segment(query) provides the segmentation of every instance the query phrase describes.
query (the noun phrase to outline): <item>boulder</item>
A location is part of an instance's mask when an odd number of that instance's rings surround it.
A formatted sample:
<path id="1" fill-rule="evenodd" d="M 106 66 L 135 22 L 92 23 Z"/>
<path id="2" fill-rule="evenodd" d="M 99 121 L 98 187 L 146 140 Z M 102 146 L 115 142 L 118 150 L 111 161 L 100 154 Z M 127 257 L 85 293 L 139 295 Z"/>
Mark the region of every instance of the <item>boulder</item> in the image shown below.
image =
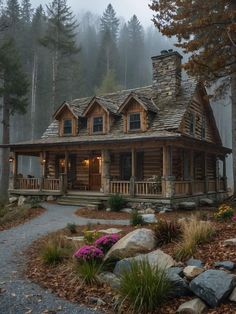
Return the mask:
<path id="1" fill-rule="evenodd" d="M 200 299 L 198 298 L 196 298 L 192 300 L 184 303 L 180 305 L 177 311 L 177 313 L 184 314 L 201 314 L 207 311 L 207 307 L 205 303 Z"/>
<path id="2" fill-rule="evenodd" d="M 214 202 L 212 199 L 206 198 L 202 198 L 201 200 L 200 198 L 199 204 L 202 206 L 213 206 Z"/>
<path id="3" fill-rule="evenodd" d="M 156 214 L 143 214 L 141 215 L 143 218 L 144 222 L 149 224 L 153 223 L 157 223 L 157 219 L 155 215 Z"/>
<path id="4" fill-rule="evenodd" d="M 47 202 L 48 202 L 56 200 L 54 199 L 56 198 L 52 195 L 47 196 L 47 200 L 46 198 Z"/>
<path id="5" fill-rule="evenodd" d="M 66 236 L 65 238 L 69 240 L 75 241 L 76 242 L 80 242 L 84 241 L 84 236 L 80 236 L 70 237 Z"/>
<path id="6" fill-rule="evenodd" d="M 201 268 L 203 267 L 203 262 L 200 260 L 192 258 L 190 258 L 186 263 L 187 266 L 195 266 Z"/>
<path id="7" fill-rule="evenodd" d="M 235 267 L 235 263 L 234 263 L 230 261 L 223 261 L 219 262 L 215 262 L 214 265 L 216 267 L 225 268 L 223 269 L 229 270 L 233 270 Z"/>
<path id="8" fill-rule="evenodd" d="M 171 268 L 167 270 L 167 276 L 173 286 L 173 297 L 175 297 L 188 296 L 192 294 L 191 289 L 190 291 L 189 285 L 186 279 L 181 278 L 181 276 L 174 272 L 169 271 Z"/>
<path id="9" fill-rule="evenodd" d="M 232 302 L 236 302 L 236 289 L 235 287 L 229 297 L 229 300 Z"/>
<path id="10" fill-rule="evenodd" d="M 111 208 L 106 208 L 106 212 L 111 212 Z"/>
<path id="11" fill-rule="evenodd" d="M 110 286 L 114 289 L 118 289 L 120 286 L 120 280 L 117 276 L 110 272 L 103 272 L 99 274 L 98 277 L 99 282 L 102 283 L 108 284 Z"/>
<path id="12" fill-rule="evenodd" d="M 166 271 L 169 276 L 174 275 L 172 274 L 176 274 L 182 277 L 183 273 L 183 268 L 181 267 L 171 267 L 166 270 L 168 271 Z"/>
<path id="13" fill-rule="evenodd" d="M 212 307 L 215 307 L 225 300 L 232 291 L 236 285 L 236 276 L 220 270 L 207 270 L 191 281 L 190 288 L 193 292 L 193 293 L 199 297 Z"/>
<path id="14" fill-rule="evenodd" d="M 194 202 L 189 202 L 191 201 L 187 202 L 188 201 L 179 203 L 179 209 L 190 210 L 195 210 L 197 208 L 197 204 Z"/>
<path id="15" fill-rule="evenodd" d="M 203 272 L 204 272 L 204 269 L 196 266 L 188 266 L 184 268 L 183 272 L 186 278 L 191 280 L 192 279 L 198 276 L 199 275 Z"/>
<path id="16" fill-rule="evenodd" d="M 26 200 L 26 198 L 25 197 L 21 195 L 18 200 L 18 206 L 23 206 L 25 204 Z"/>
<path id="17" fill-rule="evenodd" d="M 139 253 L 144 253 L 151 250 L 155 248 L 156 242 L 155 235 L 153 231 L 145 228 L 141 228 L 133 231 L 129 233 L 117 242 L 112 247 L 108 252 L 105 257 L 105 261 L 109 258 L 120 259 L 128 257 L 131 257 Z"/>
<path id="18" fill-rule="evenodd" d="M 9 199 L 9 203 L 12 204 L 17 202 L 18 200 L 18 198 L 16 197 L 10 197 Z"/>
<path id="19" fill-rule="evenodd" d="M 147 254 L 142 254 L 135 257 L 130 258 L 126 258 L 116 263 L 115 270 L 114 268 L 114 272 L 117 276 L 121 276 L 122 272 L 127 271 L 130 269 L 132 261 L 142 261 L 147 260 L 152 267 L 156 267 L 157 266 L 162 269 L 169 268 L 175 265 L 175 262 L 171 256 L 158 249 L 154 251 Z"/>
<path id="20" fill-rule="evenodd" d="M 98 231 L 99 233 L 106 234 L 117 234 L 122 232 L 122 229 L 114 228 L 110 228 L 108 229 L 103 229 Z"/>
<path id="21" fill-rule="evenodd" d="M 131 209 L 133 208 L 125 208 L 121 210 L 121 212 L 131 214 L 133 210 Z"/>
<path id="22" fill-rule="evenodd" d="M 224 245 L 227 246 L 236 246 L 236 238 L 230 238 L 232 239 L 228 239 L 224 241 Z"/>
<path id="23" fill-rule="evenodd" d="M 155 212 L 155 210 L 151 208 L 147 208 L 145 211 L 145 214 L 154 214 Z"/>

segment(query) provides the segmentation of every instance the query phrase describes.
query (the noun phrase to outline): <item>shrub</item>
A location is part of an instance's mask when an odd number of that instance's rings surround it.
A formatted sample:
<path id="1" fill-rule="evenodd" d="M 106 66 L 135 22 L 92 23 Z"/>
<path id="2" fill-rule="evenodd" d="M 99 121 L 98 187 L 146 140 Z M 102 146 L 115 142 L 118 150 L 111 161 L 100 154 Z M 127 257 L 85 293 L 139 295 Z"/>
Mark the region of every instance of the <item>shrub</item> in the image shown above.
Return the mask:
<path id="1" fill-rule="evenodd" d="M 136 226 L 140 225 L 141 226 L 145 224 L 145 222 L 142 216 L 137 210 L 133 210 L 131 214 L 130 223 L 132 226 Z"/>
<path id="2" fill-rule="evenodd" d="M 220 220 L 227 220 L 232 218 L 234 214 L 234 211 L 231 206 L 224 204 L 222 204 L 218 209 L 216 213 L 214 215 L 215 219 Z"/>
<path id="3" fill-rule="evenodd" d="M 33 198 L 30 200 L 30 204 L 31 208 L 42 208 L 42 206 L 40 204 L 40 199 L 38 198 Z"/>
<path id="4" fill-rule="evenodd" d="M 172 284 L 168 279 L 165 270 L 157 267 L 152 267 L 147 260 L 142 261 L 133 261 L 129 270 L 122 273 L 120 287 L 119 291 L 122 298 L 122 303 L 128 302 L 134 313 L 146 313 L 152 311 L 165 302 L 170 295 L 172 291 Z"/>
<path id="5" fill-rule="evenodd" d="M 82 247 L 79 250 L 74 253 L 74 257 L 76 258 L 78 262 L 91 262 L 93 263 L 94 261 L 99 262 L 101 262 L 104 256 L 104 255 L 103 251 L 95 246 L 92 246 L 86 245 Z"/>
<path id="6" fill-rule="evenodd" d="M 43 248 L 41 254 L 42 259 L 45 264 L 56 264 L 62 261 L 63 256 L 62 249 L 57 245 L 54 243 L 50 242 L 48 243 Z"/>
<path id="7" fill-rule="evenodd" d="M 106 235 L 99 238 L 94 242 L 95 246 L 101 249 L 104 253 L 108 252 L 113 245 L 120 239 L 120 236 L 117 234 L 109 234 L 111 235 Z"/>
<path id="8" fill-rule="evenodd" d="M 0 218 L 4 217 L 7 213 L 7 209 L 4 207 L 0 207 Z"/>
<path id="9" fill-rule="evenodd" d="M 214 233 L 214 229 L 211 223 L 210 222 L 200 221 L 196 218 L 196 217 L 188 221 L 183 222 L 182 225 L 182 232 L 183 232 L 181 241 L 177 246 L 177 248 L 175 252 L 175 257 L 177 260 L 181 260 L 186 259 L 194 255 L 198 245 L 203 244 L 209 242 L 212 237 Z"/>
<path id="10" fill-rule="evenodd" d="M 111 195 L 108 200 L 108 203 L 112 211 L 119 211 L 126 205 L 126 201 L 123 196 L 119 194 L 114 194 L 116 195 Z"/>
<path id="11" fill-rule="evenodd" d="M 94 243 L 94 241 L 96 241 L 99 237 L 100 236 L 99 232 L 95 231 L 85 230 L 84 233 L 84 242 L 88 245 L 90 245 Z"/>
<path id="12" fill-rule="evenodd" d="M 100 272 L 101 272 L 102 268 L 102 264 L 99 263 L 95 261 L 85 262 L 87 261 L 80 261 L 80 262 L 76 264 L 76 271 L 86 284 L 90 285 L 95 284 L 98 282 L 97 277 Z"/>
<path id="13" fill-rule="evenodd" d="M 68 223 L 66 227 L 67 227 L 67 228 L 70 232 L 71 234 L 75 234 L 77 232 L 76 225 L 77 224 L 72 223 Z"/>
<path id="14" fill-rule="evenodd" d="M 154 228 L 155 238 L 156 236 L 157 245 L 162 246 L 160 245 L 166 244 L 175 240 L 179 239 L 179 238 L 181 234 L 181 227 L 179 223 L 171 221 L 163 220 L 165 219 L 161 219 L 155 224 Z"/>

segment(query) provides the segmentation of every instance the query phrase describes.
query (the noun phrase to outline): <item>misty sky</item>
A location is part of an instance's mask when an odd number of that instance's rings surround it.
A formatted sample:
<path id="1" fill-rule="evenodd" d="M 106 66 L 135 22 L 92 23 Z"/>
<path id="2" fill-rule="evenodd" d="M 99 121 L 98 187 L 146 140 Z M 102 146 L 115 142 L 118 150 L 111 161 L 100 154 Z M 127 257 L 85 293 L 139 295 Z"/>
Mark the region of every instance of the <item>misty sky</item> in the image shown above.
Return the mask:
<path id="1" fill-rule="evenodd" d="M 154 12 L 149 9 L 148 4 L 152 2 L 149 0 L 92 0 L 68 0 L 67 2 L 72 8 L 75 14 L 88 10 L 89 10 L 95 13 L 102 14 L 105 9 L 110 2 L 116 11 L 118 16 L 123 16 L 127 21 L 134 14 L 136 14 L 143 25 L 147 26 L 151 24 L 151 19 Z M 44 4 L 53 1 L 51 0 L 31 0 L 33 7 L 35 7 L 40 4 L 44 5 Z"/>

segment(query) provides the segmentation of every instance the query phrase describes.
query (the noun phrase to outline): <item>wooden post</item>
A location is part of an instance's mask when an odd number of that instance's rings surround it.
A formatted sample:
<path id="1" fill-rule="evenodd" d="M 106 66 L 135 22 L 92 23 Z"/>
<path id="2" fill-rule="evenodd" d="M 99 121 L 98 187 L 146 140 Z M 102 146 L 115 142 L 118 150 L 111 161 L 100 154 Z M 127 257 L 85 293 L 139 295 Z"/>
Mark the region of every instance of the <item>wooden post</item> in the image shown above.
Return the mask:
<path id="1" fill-rule="evenodd" d="M 224 187 L 224 191 L 227 191 L 228 186 L 227 188 L 227 182 L 226 167 L 226 156 L 224 156 L 223 159 L 223 173 Z"/>
<path id="2" fill-rule="evenodd" d="M 163 197 L 172 197 L 174 194 L 174 179 L 172 175 L 172 146 L 165 146 L 167 145 L 163 146 L 163 169 L 162 188 L 162 193 Z"/>
<path id="3" fill-rule="evenodd" d="M 17 175 L 18 173 L 18 153 L 14 152 L 13 153 L 13 158 L 12 173 L 12 178 L 13 182 L 12 183 L 13 189 L 15 188 Z"/>
<path id="4" fill-rule="evenodd" d="M 207 168 L 207 154 L 208 153 L 204 152 L 204 166 L 203 164 L 204 168 L 204 193 L 207 194 L 208 192 L 208 183 Z"/>
<path id="5" fill-rule="evenodd" d="M 136 176 L 136 151 L 133 147 L 132 149 L 132 177 L 135 178 Z"/>
<path id="6" fill-rule="evenodd" d="M 102 158 L 102 165 L 101 169 L 102 175 L 102 187 L 103 193 L 108 194 L 109 194 L 110 190 L 110 154 L 108 150 L 102 150 L 101 156 Z"/>
<path id="7" fill-rule="evenodd" d="M 69 155 L 67 150 L 65 153 L 65 164 L 64 168 L 65 168 L 64 172 L 64 176 L 63 180 L 64 184 L 63 183 L 64 187 L 64 193 L 68 192 L 67 191 L 68 185 L 68 161 L 69 157 L 68 159 Z"/>
<path id="8" fill-rule="evenodd" d="M 194 192 L 194 151 L 192 150 L 190 150 L 190 180 L 191 178 L 190 185 L 190 194 L 191 196 Z"/>
<path id="9" fill-rule="evenodd" d="M 215 160 L 215 172 L 216 170 L 215 175 L 215 188 L 216 192 L 219 192 L 220 187 L 219 186 L 219 178 L 220 180 L 219 175 L 219 159 L 216 155 Z"/>

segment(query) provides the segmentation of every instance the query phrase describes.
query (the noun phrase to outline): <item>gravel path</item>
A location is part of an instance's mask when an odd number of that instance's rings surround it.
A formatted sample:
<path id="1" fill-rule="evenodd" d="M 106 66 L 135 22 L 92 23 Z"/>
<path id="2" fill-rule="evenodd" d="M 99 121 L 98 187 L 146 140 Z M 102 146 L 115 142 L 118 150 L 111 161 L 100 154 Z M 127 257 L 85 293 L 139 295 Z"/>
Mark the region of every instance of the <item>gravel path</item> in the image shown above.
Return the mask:
<path id="1" fill-rule="evenodd" d="M 86 314 L 99 313 L 94 310 L 65 301 L 57 297 L 49 291 L 43 289 L 37 285 L 22 277 L 21 272 L 24 266 L 24 257 L 22 252 L 35 240 L 41 236 L 64 227 L 68 223 L 75 223 L 83 226 L 89 222 L 97 222 L 109 224 L 115 223 L 110 220 L 97 220 L 81 218 L 73 214 L 77 207 L 71 206 L 63 206 L 45 203 L 43 205 L 47 210 L 44 214 L 24 224 L 8 230 L 0 232 L 0 314 L 40 314 L 47 313 Z M 117 224 L 127 224 L 128 222 L 124 220 L 114 222 Z"/>

